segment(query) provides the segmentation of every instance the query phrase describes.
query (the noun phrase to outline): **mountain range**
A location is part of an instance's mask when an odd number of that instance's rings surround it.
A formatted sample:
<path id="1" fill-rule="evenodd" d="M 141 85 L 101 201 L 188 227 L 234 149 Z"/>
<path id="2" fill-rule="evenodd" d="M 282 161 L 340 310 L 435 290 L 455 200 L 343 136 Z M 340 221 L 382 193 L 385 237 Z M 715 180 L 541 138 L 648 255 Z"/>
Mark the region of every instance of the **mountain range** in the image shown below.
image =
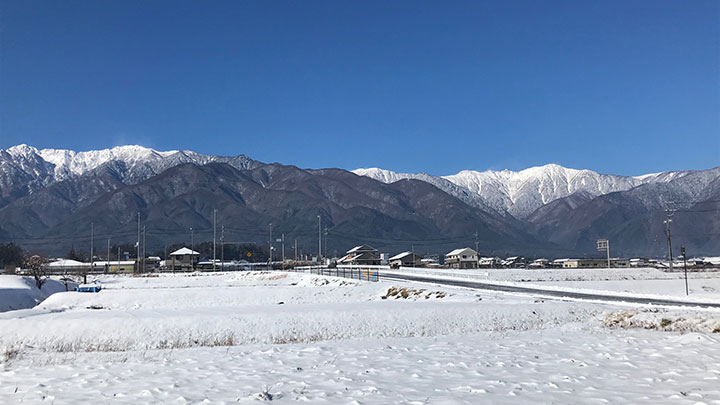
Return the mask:
<path id="1" fill-rule="evenodd" d="M 442 253 L 455 247 L 479 245 L 481 254 L 548 256 L 595 256 L 594 245 L 597 238 L 610 238 L 613 255 L 661 256 L 667 252 L 664 219 L 671 208 L 673 243 L 687 245 L 689 254 L 717 254 L 720 248 L 720 169 L 667 172 L 631 177 L 602 174 L 587 170 L 568 169 L 554 164 L 517 171 L 465 171 L 448 176 L 394 172 L 376 168 L 347 171 L 339 169 L 308 170 L 281 164 L 266 164 L 244 156 L 209 156 L 190 151 L 161 152 L 138 146 L 123 146 L 98 151 L 76 152 L 19 145 L 0 151 L 0 241 L 15 241 L 30 250 L 42 250 L 54 255 L 64 253 L 69 247 L 89 245 L 91 222 L 97 238 L 95 244 L 110 238 L 114 242 L 134 242 L 137 238 L 137 212 L 145 228 L 149 249 L 160 248 L 168 243 L 189 242 L 192 227 L 197 241 L 213 239 L 213 213 L 217 215 L 218 235 L 227 243 L 251 242 L 268 245 L 272 223 L 273 240 L 283 234 L 289 247 L 297 239 L 300 250 L 317 253 L 318 226 L 328 253 L 341 252 L 358 243 L 368 243 L 386 252 L 412 249 L 424 253 Z"/>

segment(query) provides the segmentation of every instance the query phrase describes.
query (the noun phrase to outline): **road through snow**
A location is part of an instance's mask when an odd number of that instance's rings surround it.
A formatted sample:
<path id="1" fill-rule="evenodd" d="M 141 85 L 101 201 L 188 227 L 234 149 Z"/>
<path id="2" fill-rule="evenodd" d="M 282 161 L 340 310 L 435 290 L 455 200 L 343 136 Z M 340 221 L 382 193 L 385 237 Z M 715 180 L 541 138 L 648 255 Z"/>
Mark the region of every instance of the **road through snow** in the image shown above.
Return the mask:
<path id="1" fill-rule="evenodd" d="M 499 284 L 477 281 L 457 279 L 446 277 L 439 277 L 410 274 L 390 271 L 381 273 L 384 280 L 398 280 L 427 283 L 484 290 L 528 294 L 543 297 L 566 298 L 596 301 L 603 301 L 638 304 L 646 304 L 664 306 L 686 306 L 708 308 L 720 308 L 720 302 L 685 301 L 677 299 L 666 299 L 628 295 L 617 295 L 560 290 L 546 289 L 513 285 Z"/>

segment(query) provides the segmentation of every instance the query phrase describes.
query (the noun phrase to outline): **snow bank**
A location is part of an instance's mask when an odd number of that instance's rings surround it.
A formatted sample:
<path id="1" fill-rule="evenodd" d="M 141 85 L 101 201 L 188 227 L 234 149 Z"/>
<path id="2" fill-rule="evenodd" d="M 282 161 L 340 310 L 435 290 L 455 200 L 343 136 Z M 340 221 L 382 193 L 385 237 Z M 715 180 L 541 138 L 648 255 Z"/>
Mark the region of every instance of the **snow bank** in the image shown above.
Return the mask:
<path id="1" fill-rule="evenodd" d="M 31 308 L 44 300 L 49 296 L 58 292 L 65 291 L 65 285 L 61 282 L 57 280 L 51 279 L 46 280 L 41 289 L 38 289 L 33 278 L 13 275 L 0 275 L 0 312 L 22 309 Z M 74 289 L 74 284 L 69 287 Z"/>

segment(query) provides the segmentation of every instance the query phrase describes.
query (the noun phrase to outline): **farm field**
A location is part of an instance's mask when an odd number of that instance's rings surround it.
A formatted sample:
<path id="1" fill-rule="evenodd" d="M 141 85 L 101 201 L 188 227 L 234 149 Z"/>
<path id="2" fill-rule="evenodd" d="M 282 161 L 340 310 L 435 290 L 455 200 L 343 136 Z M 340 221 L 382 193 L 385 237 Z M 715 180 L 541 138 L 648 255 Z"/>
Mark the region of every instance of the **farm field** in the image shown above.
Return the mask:
<path id="1" fill-rule="evenodd" d="M 0 403 L 71 403 L 112 400 L 117 403 L 236 403 L 264 399 L 326 403 L 494 403 L 562 402 L 720 403 L 720 311 L 687 308 L 673 309 L 566 301 L 390 281 L 370 282 L 298 273 L 268 272 L 167 274 L 156 277 L 99 276 L 104 289 L 98 293 L 57 292 L 34 308 L 0 313 Z"/>

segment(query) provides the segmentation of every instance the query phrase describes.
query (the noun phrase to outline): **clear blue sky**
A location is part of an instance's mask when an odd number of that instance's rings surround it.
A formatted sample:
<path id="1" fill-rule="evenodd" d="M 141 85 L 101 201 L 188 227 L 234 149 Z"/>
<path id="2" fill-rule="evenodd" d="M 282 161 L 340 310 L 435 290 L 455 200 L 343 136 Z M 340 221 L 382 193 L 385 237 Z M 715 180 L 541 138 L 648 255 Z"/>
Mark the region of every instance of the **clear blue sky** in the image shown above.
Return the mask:
<path id="1" fill-rule="evenodd" d="M 666 1 L 320 1 L 5 1 L 0 2 L 0 149 L 24 142 L 33 146 L 87 150 L 133 143 L 160 149 L 190 149 L 208 154 L 246 154 L 256 159 L 308 167 L 381 167 L 399 171 L 451 174 L 463 169 L 518 169 L 549 163 L 626 175 L 667 170 L 708 168 L 720 165 L 720 1 Z"/>

